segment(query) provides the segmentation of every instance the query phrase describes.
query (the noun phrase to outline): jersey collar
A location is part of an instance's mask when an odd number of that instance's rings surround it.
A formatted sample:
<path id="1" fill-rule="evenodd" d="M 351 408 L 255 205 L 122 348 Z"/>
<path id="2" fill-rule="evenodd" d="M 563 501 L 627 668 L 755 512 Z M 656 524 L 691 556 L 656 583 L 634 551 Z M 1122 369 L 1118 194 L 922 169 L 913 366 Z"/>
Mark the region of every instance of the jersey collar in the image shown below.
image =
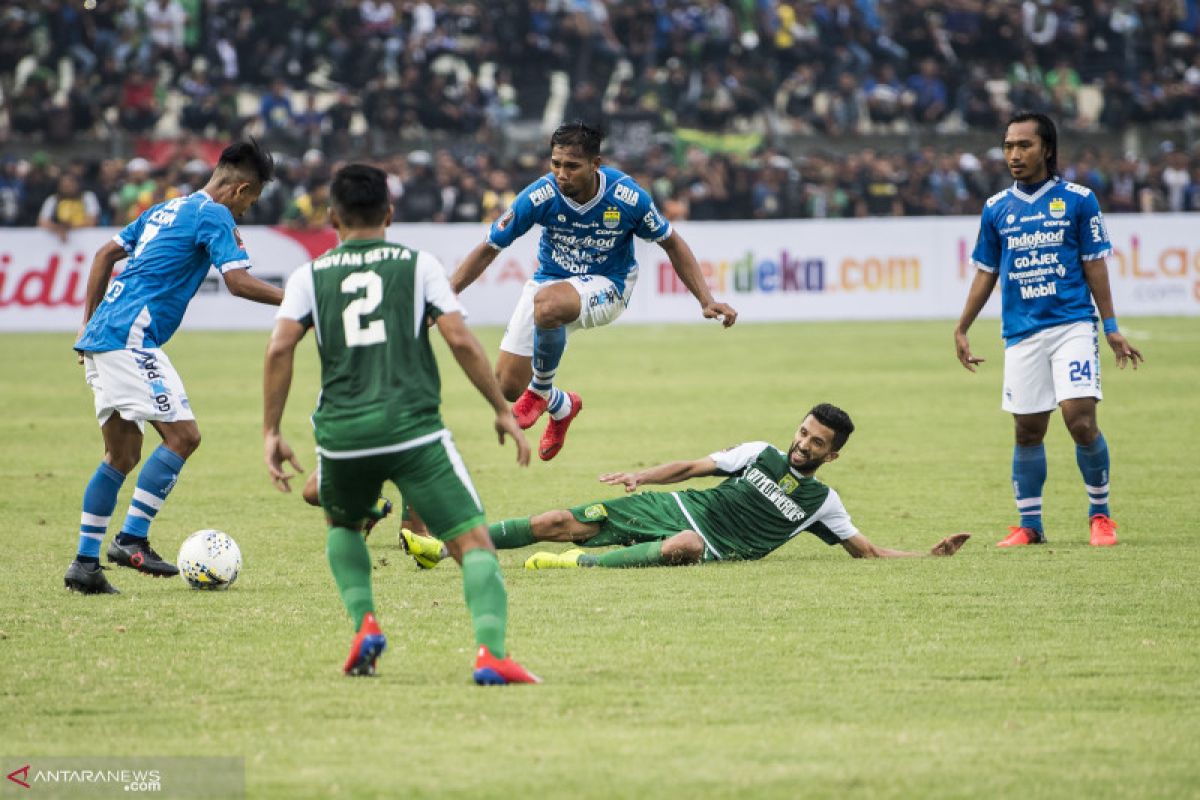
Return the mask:
<path id="1" fill-rule="evenodd" d="M 1032 194 L 1028 194 L 1019 188 L 1019 184 L 1015 182 L 1010 190 L 1011 194 L 1016 198 L 1030 204 L 1034 203 L 1052 188 L 1058 184 L 1061 179 L 1057 176 L 1052 176 L 1038 189 Z"/>
<path id="2" fill-rule="evenodd" d="M 555 181 L 551 180 L 551 184 L 554 186 L 555 190 L 571 210 L 578 214 L 583 214 L 589 211 L 598 204 L 605 194 L 607 185 L 607 177 L 602 170 L 597 172 L 599 177 L 597 193 L 585 204 L 580 204 L 563 194 Z"/>

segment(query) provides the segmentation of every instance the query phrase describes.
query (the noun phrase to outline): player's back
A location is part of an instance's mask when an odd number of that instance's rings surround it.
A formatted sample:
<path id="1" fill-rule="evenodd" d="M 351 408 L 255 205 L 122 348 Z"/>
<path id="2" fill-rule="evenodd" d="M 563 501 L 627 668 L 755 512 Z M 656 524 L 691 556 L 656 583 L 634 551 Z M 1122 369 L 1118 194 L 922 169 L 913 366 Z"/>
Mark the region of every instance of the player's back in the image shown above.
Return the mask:
<path id="1" fill-rule="evenodd" d="M 113 238 L 129 255 L 129 260 L 118 276 L 112 280 L 103 299 L 75 348 L 88 351 L 104 351 L 132 347 L 162 347 L 177 329 L 190 301 L 213 265 L 222 271 L 249 267 L 249 259 L 241 244 L 231 212 L 202 191 L 152 206 Z"/>
<path id="2" fill-rule="evenodd" d="M 302 268 L 310 273 L 316 333 L 322 365 L 322 393 L 314 421 L 319 446 L 330 451 L 358 450 L 409 440 L 440 429 L 440 378 L 428 336 L 427 317 L 438 312 L 429 291 L 431 279 L 446 280 L 440 264 L 431 255 L 381 239 L 347 241 Z"/>

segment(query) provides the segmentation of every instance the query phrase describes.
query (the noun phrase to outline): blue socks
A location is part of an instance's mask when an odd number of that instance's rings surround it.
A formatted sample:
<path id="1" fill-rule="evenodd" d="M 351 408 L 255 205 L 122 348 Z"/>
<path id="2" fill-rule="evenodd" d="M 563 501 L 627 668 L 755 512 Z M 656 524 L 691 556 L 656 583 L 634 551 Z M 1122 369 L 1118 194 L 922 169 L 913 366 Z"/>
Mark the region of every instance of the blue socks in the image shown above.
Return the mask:
<path id="1" fill-rule="evenodd" d="M 107 463 L 101 461 L 84 491 L 77 559 L 98 563 L 101 545 L 111 517 L 115 509 L 118 494 L 126 476 Z"/>
<path id="2" fill-rule="evenodd" d="M 151 523 L 176 482 L 185 460 L 161 444 L 146 461 L 139 472 L 135 490 L 121 530 L 121 535 L 126 541 L 130 538 L 144 539 L 148 537 Z"/>
<path id="3" fill-rule="evenodd" d="M 1109 491 L 1109 454 L 1107 444 L 1102 433 L 1089 446 L 1076 445 L 1076 458 L 1089 498 L 1089 517 L 1100 514 L 1109 517 L 1108 495 Z"/>
<path id="4" fill-rule="evenodd" d="M 1044 446 L 1040 444 L 1032 446 L 1015 445 L 1012 466 L 1012 478 L 1017 508 L 1020 515 L 1020 526 L 1042 533 L 1042 494 L 1047 472 L 1047 468 Z"/>
<path id="5" fill-rule="evenodd" d="M 565 418 L 571 411 L 571 403 L 567 394 L 552 385 L 566 345 L 567 335 L 564 327 L 550 328 L 535 327 L 534 336 L 534 351 L 532 360 L 533 376 L 529 389 L 547 399 L 547 410 L 554 419 Z"/>

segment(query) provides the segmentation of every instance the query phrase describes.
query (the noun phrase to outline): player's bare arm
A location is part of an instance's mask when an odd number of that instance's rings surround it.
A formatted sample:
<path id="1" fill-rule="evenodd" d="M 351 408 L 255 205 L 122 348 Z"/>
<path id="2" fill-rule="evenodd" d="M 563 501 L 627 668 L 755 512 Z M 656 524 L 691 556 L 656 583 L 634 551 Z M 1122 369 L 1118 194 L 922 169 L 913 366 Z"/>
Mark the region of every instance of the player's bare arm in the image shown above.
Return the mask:
<path id="1" fill-rule="evenodd" d="M 296 475 L 287 471 L 288 463 L 298 472 L 302 474 L 303 470 L 290 445 L 283 438 L 280 431 L 281 420 L 289 392 L 293 373 L 295 348 L 306 332 L 305 327 L 293 320 L 281 319 L 276 321 L 267 349 L 264 366 L 264 393 L 263 418 L 264 458 L 271 480 L 280 492 L 291 492 L 289 481 Z"/>
<path id="2" fill-rule="evenodd" d="M 484 241 L 471 250 L 458 267 L 450 279 L 451 288 L 457 295 L 463 291 L 476 280 L 493 262 L 498 255 L 500 251 Z"/>
<path id="3" fill-rule="evenodd" d="M 496 416 L 494 425 L 500 444 L 504 442 L 505 436 L 512 437 L 517 447 L 517 461 L 520 466 L 528 466 L 530 458 L 530 448 L 523 432 L 519 427 L 494 375 L 482 346 L 467 326 L 460 312 L 451 312 L 439 316 L 436 323 L 439 331 L 450 348 L 454 357 L 472 384 L 492 406 Z"/>
<path id="4" fill-rule="evenodd" d="M 652 484 L 669 484 L 685 481 L 693 478 L 715 475 L 718 467 L 711 457 L 706 457 L 698 460 L 668 462 L 636 472 L 620 472 L 606 473 L 599 476 L 601 482 L 611 485 L 623 485 L 627 492 L 632 492 L 641 486 Z"/>
<path id="5" fill-rule="evenodd" d="M 905 551 L 877 546 L 861 533 L 840 542 L 845 549 L 853 558 L 889 558 L 935 556 L 953 556 L 970 537 L 971 533 L 961 532 L 944 538 L 932 547 L 928 553 L 921 553 Z"/>
<path id="6" fill-rule="evenodd" d="M 727 329 L 737 321 L 737 311 L 727 304 L 714 299 L 705 282 L 694 254 L 690 247 L 678 232 L 674 232 L 659 244 L 668 256 L 674 270 L 684 284 L 701 305 L 703 316 L 710 319 L 719 319 Z"/>
<path id="7" fill-rule="evenodd" d="M 976 365 L 984 362 L 985 358 L 974 356 L 971 352 L 967 332 L 989 299 L 998 279 L 998 273 L 978 269 L 969 290 L 965 306 L 954 332 L 956 352 L 959 362 L 971 372 L 976 372 Z"/>
<path id="8" fill-rule="evenodd" d="M 278 306 L 282 301 L 284 293 L 282 288 L 274 286 L 252 276 L 246 268 L 227 270 L 223 275 L 225 285 L 232 295 L 259 303 Z"/>
<path id="9" fill-rule="evenodd" d="M 1083 261 L 1083 270 L 1085 279 L 1102 320 L 1115 320 L 1115 313 L 1105 258 Z M 1106 338 L 1115 355 L 1118 367 L 1123 370 L 1128 362 L 1136 370 L 1140 361 L 1145 361 L 1142 353 L 1135 347 L 1118 331 L 1106 332 Z"/>

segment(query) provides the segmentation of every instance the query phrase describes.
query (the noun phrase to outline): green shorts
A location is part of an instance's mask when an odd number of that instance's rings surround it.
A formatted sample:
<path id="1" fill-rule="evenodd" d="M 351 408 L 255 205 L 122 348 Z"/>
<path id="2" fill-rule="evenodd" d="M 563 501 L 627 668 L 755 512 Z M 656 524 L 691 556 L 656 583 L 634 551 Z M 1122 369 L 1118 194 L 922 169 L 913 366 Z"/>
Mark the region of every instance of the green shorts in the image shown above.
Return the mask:
<path id="1" fill-rule="evenodd" d="M 319 503 L 335 525 L 358 528 L 379 499 L 384 482 L 390 480 L 425 522 L 432 534 L 443 541 L 448 541 L 484 523 L 485 518 L 481 502 L 449 432 L 445 430 L 441 436 L 426 444 L 381 454 L 343 459 L 319 455 Z"/>
<path id="2" fill-rule="evenodd" d="M 574 506 L 568 510 L 576 520 L 583 523 L 598 523 L 600 527 L 598 533 L 580 544 L 587 547 L 598 547 L 616 545 L 626 546 L 643 542 L 664 540 L 692 527 L 685 517 L 673 495 L 668 492 L 645 492 L 603 501 Z"/>

